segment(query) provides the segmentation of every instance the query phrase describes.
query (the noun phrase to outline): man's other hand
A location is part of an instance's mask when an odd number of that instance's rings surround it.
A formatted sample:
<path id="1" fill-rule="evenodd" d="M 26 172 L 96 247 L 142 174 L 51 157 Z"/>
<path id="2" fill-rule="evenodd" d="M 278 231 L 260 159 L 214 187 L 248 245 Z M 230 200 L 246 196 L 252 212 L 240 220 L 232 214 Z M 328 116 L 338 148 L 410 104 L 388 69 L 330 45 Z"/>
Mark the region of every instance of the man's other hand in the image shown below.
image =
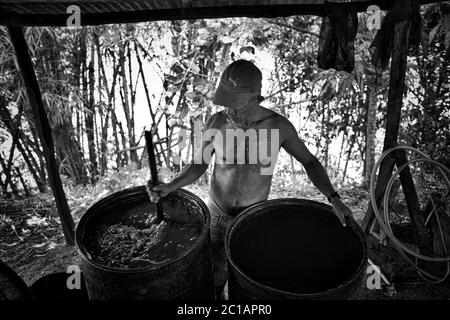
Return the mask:
<path id="1" fill-rule="evenodd" d="M 336 215 L 339 219 L 344 227 L 347 226 L 347 216 L 352 217 L 353 217 L 352 211 L 351 211 L 349 207 L 344 204 L 339 198 L 334 198 L 332 201 L 333 208 Z"/>
<path id="2" fill-rule="evenodd" d="M 172 184 L 169 183 L 165 184 L 163 183 L 158 185 L 154 187 L 151 182 L 152 181 L 148 180 L 146 185 L 146 189 L 149 196 L 151 202 L 155 203 L 159 202 L 160 199 L 166 196 L 171 192 L 175 190 L 175 189 Z"/>

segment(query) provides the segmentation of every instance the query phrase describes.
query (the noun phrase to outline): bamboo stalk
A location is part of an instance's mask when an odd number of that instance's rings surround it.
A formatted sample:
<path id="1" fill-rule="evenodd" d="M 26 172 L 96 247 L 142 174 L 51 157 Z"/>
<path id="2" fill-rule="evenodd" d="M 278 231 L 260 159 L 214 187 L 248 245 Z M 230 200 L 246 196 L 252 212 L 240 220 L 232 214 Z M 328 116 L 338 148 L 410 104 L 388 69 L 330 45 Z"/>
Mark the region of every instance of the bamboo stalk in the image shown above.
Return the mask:
<path id="1" fill-rule="evenodd" d="M 26 41 L 23 33 L 23 29 L 19 27 L 13 27 L 9 26 L 8 31 L 16 53 L 17 60 L 26 88 L 31 108 L 36 124 L 46 160 L 47 168 L 51 187 L 53 191 L 64 234 L 68 245 L 74 245 L 74 235 L 75 225 L 68 206 L 66 198 L 58 171 L 58 165 L 55 157 L 55 153 L 51 129 L 47 118 L 42 99 L 40 89 L 38 84 Z"/>

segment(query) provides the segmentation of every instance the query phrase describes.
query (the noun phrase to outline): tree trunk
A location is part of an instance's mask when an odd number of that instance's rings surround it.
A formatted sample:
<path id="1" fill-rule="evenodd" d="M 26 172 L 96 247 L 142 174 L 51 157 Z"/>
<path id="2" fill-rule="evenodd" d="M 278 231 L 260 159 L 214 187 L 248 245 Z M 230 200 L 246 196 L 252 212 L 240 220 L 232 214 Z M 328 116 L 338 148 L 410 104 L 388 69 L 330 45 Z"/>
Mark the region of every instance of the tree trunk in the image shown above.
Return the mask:
<path id="1" fill-rule="evenodd" d="M 86 40 L 84 37 L 84 49 L 82 49 L 83 65 L 86 72 L 82 73 L 88 76 L 88 82 L 86 81 L 86 77 L 83 77 L 83 93 L 85 106 L 85 110 L 84 114 L 85 118 L 85 124 L 88 146 L 90 165 L 89 164 L 90 173 L 90 177 L 91 183 L 95 182 L 98 176 L 98 166 L 96 157 L 95 136 L 94 123 L 93 119 L 95 115 L 94 96 L 95 85 L 94 66 L 94 54 L 93 45 L 91 45 L 91 52 L 89 65 L 86 71 L 86 60 L 87 56 L 86 51 Z"/>
<path id="2" fill-rule="evenodd" d="M 122 104 L 125 116 L 128 134 L 128 139 L 131 151 L 130 152 L 131 161 L 138 162 L 138 158 L 136 150 L 132 150 L 135 146 L 135 137 L 131 106 L 129 100 L 131 92 L 129 92 L 129 86 L 127 77 L 126 73 L 125 60 L 126 59 L 125 54 L 125 50 L 122 46 L 119 50 L 119 55 L 120 73 L 122 82 L 121 91 Z M 128 80 L 132 83 L 132 78 Z"/>
<path id="3" fill-rule="evenodd" d="M 376 87 L 374 83 L 370 82 L 367 94 L 368 94 L 368 106 L 366 122 L 366 139 L 365 162 L 365 168 L 364 185 L 367 186 L 369 185 L 372 171 L 375 164 L 375 154 L 376 132 L 376 126 L 377 104 L 377 92 Z"/>
<path id="4" fill-rule="evenodd" d="M 121 166 L 125 166 L 129 164 L 129 159 L 128 154 L 126 141 L 126 137 L 124 132 L 123 127 L 121 122 L 117 122 L 118 128 L 119 128 L 119 132 L 121 137 L 123 153 L 123 159 L 121 163 Z"/>
<path id="5" fill-rule="evenodd" d="M 329 123 L 331 110 L 330 112 L 330 106 L 329 102 L 327 102 L 326 115 L 326 120 L 324 124 L 325 126 L 325 139 L 324 158 L 324 166 L 327 171 L 328 171 L 329 154 L 330 132 L 330 125 Z"/>
<path id="6" fill-rule="evenodd" d="M 72 123 L 72 113 L 73 107 L 69 105 L 64 111 L 56 110 L 60 106 L 53 104 L 45 104 L 54 141 L 55 150 L 60 163 L 59 171 L 68 176 L 76 183 L 87 183 L 87 175 L 84 163 L 84 159 L 75 135 Z M 41 72 L 47 74 L 52 74 L 56 81 L 52 83 L 41 85 L 48 91 L 52 91 L 59 96 L 64 97 L 68 97 L 72 92 L 72 87 L 64 84 L 67 82 L 67 74 L 65 69 L 60 63 L 64 58 L 58 45 L 53 36 L 48 33 L 43 33 L 46 34 L 42 38 L 45 54 L 40 63 L 36 63 L 36 68 Z M 69 83 L 73 84 L 74 78 L 69 75 Z M 54 121 L 53 114 L 57 114 L 59 121 Z M 74 50 L 77 60 L 79 60 L 78 52 Z M 72 55 L 71 60 L 74 59 Z M 78 94 L 77 89 L 75 93 Z"/>
<path id="7" fill-rule="evenodd" d="M 121 162 L 122 164 L 121 157 L 120 148 L 120 144 L 119 140 L 117 127 L 118 127 L 117 119 L 115 113 L 115 111 L 111 109 L 110 112 L 111 112 L 112 122 L 113 136 L 115 145 L 116 163 L 117 171 L 121 166 Z"/>
<path id="8" fill-rule="evenodd" d="M 154 132 L 155 136 L 156 136 L 157 140 L 162 140 L 161 139 L 156 121 L 156 115 L 152 108 L 152 106 L 150 96 L 144 71 L 143 70 L 142 61 L 139 54 L 138 47 L 144 50 L 144 49 L 140 46 L 138 46 L 138 42 L 136 40 L 135 43 L 135 49 L 136 59 L 138 63 L 139 67 L 139 74 L 140 74 L 146 97 L 150 115 L 152 120 L 151 131 Z M 156 157 L 158 161 L 159 156 L 160 152 L 158 150 L 158 145 L 155 145 L 155 152 L 157 153 Z M 143 54 L 149 54 L 145 52 L 145 50 Z"/>
<path id="9" fill-rule="evenodd" d="M 344 147 L 346 136 L 345 131 L 344 133 L 343 131 L 341 144 L 338 160 L 337 169 L 338 175 L 340 171 L 340 169 L 341 164 L 343 149 L 344 151 Z"/>
<path id="10" fill-rule="evenodd" d="M 13 120 L 11 115 L 9 111 L 6 107 L 5 101 L 0 96 L 0 116 L 5 126 L 12 136 L 16 138 L 17 147 L 23 158 L 34 180 L 39 191 L 43 193 L 46 192 L 46 187 L 45 174 L 44 179 L 36 173 L 40 169 L 32 155 L 30 151 L 25 148 L 21 143 L 20 138 L 22 141 L 26 141 L 28 137 L 26 137 L 20 128 L 18 128 L 16 124 Z M 8 178 L 5 183 L 7 185 Z"/>
<path id="11" fill-rule="evenodd" d="M 9 170 L 8 171 L 7 166 L 0 152 L 0 164 L 6 177 L 5 185 L 7 189 L 8 184 L 9 184 L 14 195 L 17 197 L 19 194 L 17 187 L 15 185 L 12 180 L 11 170 Z"/>
<path id="12" fill-rule="evenodd" d="M 59 160 L 62 162 L 67 169 L 62 168 L 62 173 L 67 174 L 75 183 L 79 183 L 84 184 L 88 182 L 88 178 L 86 174 L 85 166 L 83 156 L 77 141 L 74 133 L 65 129 L 57 128 L 53 128 L 55 148 L 56 153 L 65 157 Z"/>
<path id="13" fill-rule="evenodd" d="M 7 196 L 5 197 L 9 197 L 9 194 L 7 190 L 7 186 L 4 182 L 1 177 L 1 174 L 0 177 L 0 186 L 2 191 L 2 195 Z"/>
<path id="14" fill-rule="evenodd" d="M 19 169 L 18 167 L 15 167 L 15 171 L 18 178 L 21 183 L 26 197 L 29 197 L 30 193 L 28 188 Z"/>
<path id="15" fill-rule="evenodd" d="M 342 179 L 342 184 L 344 183 L 346 176 L 349 160 L 350 160 L 352 151 L 356 140 L 356 135 L 354 134 L 352 134 L 350 140 L 351 138 L 351 141 L 349 145 L 349 148 L 347 152 L 347 155 L 345 164 Z"/>

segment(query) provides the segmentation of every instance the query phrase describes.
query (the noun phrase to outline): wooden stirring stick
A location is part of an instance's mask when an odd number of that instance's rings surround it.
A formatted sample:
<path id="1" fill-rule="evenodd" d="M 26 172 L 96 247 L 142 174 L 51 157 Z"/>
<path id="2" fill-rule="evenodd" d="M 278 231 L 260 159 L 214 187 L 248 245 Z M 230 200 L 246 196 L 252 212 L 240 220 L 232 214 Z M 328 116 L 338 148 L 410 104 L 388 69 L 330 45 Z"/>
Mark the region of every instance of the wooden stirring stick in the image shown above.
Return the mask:
<path id="1" fill-rule="evenodd" d="M 150 170 L 152 183 L 153 187 L 157 186 L 159 184 L 158 179 L 156 163 L 152 135 L 150 131 L 145 131 L 144 133 L 145 135 L 146 145 Z M 157 216 L 156 224 L 158 224 L 164 220 L 163 206 L 162 203 L 161 199 L 156 203 L 154 204 Z"/>

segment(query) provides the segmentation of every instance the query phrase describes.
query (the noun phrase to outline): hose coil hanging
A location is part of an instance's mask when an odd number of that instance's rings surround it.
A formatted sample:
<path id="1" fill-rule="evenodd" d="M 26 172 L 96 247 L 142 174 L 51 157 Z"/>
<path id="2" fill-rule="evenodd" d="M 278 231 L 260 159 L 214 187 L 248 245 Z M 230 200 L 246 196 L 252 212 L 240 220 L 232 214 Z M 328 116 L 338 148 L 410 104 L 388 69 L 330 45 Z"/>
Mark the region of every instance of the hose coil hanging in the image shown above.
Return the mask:
<path id="1" fill-rule="evenodd" d="M 371 174 L 370 185 L 370 190 L 371 204 L 376 218 L 382 230 L 388 237 L 394 246 L 405 260 L 418 271 L 419 275 L 425 280 L 432 283 L 440 283 L 446 280 L 450 272 L 450 256 L 447 251 L 444 234 L 440 218 L 433 199 L 431 198 L 433 209 L 430 215 L 434 213 L 438 227 L 445 257 L 427 256 L 413 250 L 398 239 L 393 233 L 389 219 L 389 195 L 394 182 L 400 172 L 413 163 L 422 162 L 429 163 L 437 167 L 440 174 L 444 179 L 448 189 L 450 190 L 450 181 L 446 174 L 450 174 L 450 169 L 438 162 L 429 158 L 426 154 L 410 146 L 396 146 L 385 151 L 375 164 Z M 406 150 L 414 152 L 420 155 L 420 158 L 410 160 L 398 167 L 388 182 L 384 195 L 383 202 L 383 216 L 378 209 L 375 193 L 375 183 L 376 173 L 383 159 L 395 150 Z M 447 265 L 445 275 L 440 277 L 425 270 L 419 266 L 418 260 L 422 260 L 432 262 L 446 262 Z M 415 257 L 415 262 L 410 257 L 410 256 Z"/>

